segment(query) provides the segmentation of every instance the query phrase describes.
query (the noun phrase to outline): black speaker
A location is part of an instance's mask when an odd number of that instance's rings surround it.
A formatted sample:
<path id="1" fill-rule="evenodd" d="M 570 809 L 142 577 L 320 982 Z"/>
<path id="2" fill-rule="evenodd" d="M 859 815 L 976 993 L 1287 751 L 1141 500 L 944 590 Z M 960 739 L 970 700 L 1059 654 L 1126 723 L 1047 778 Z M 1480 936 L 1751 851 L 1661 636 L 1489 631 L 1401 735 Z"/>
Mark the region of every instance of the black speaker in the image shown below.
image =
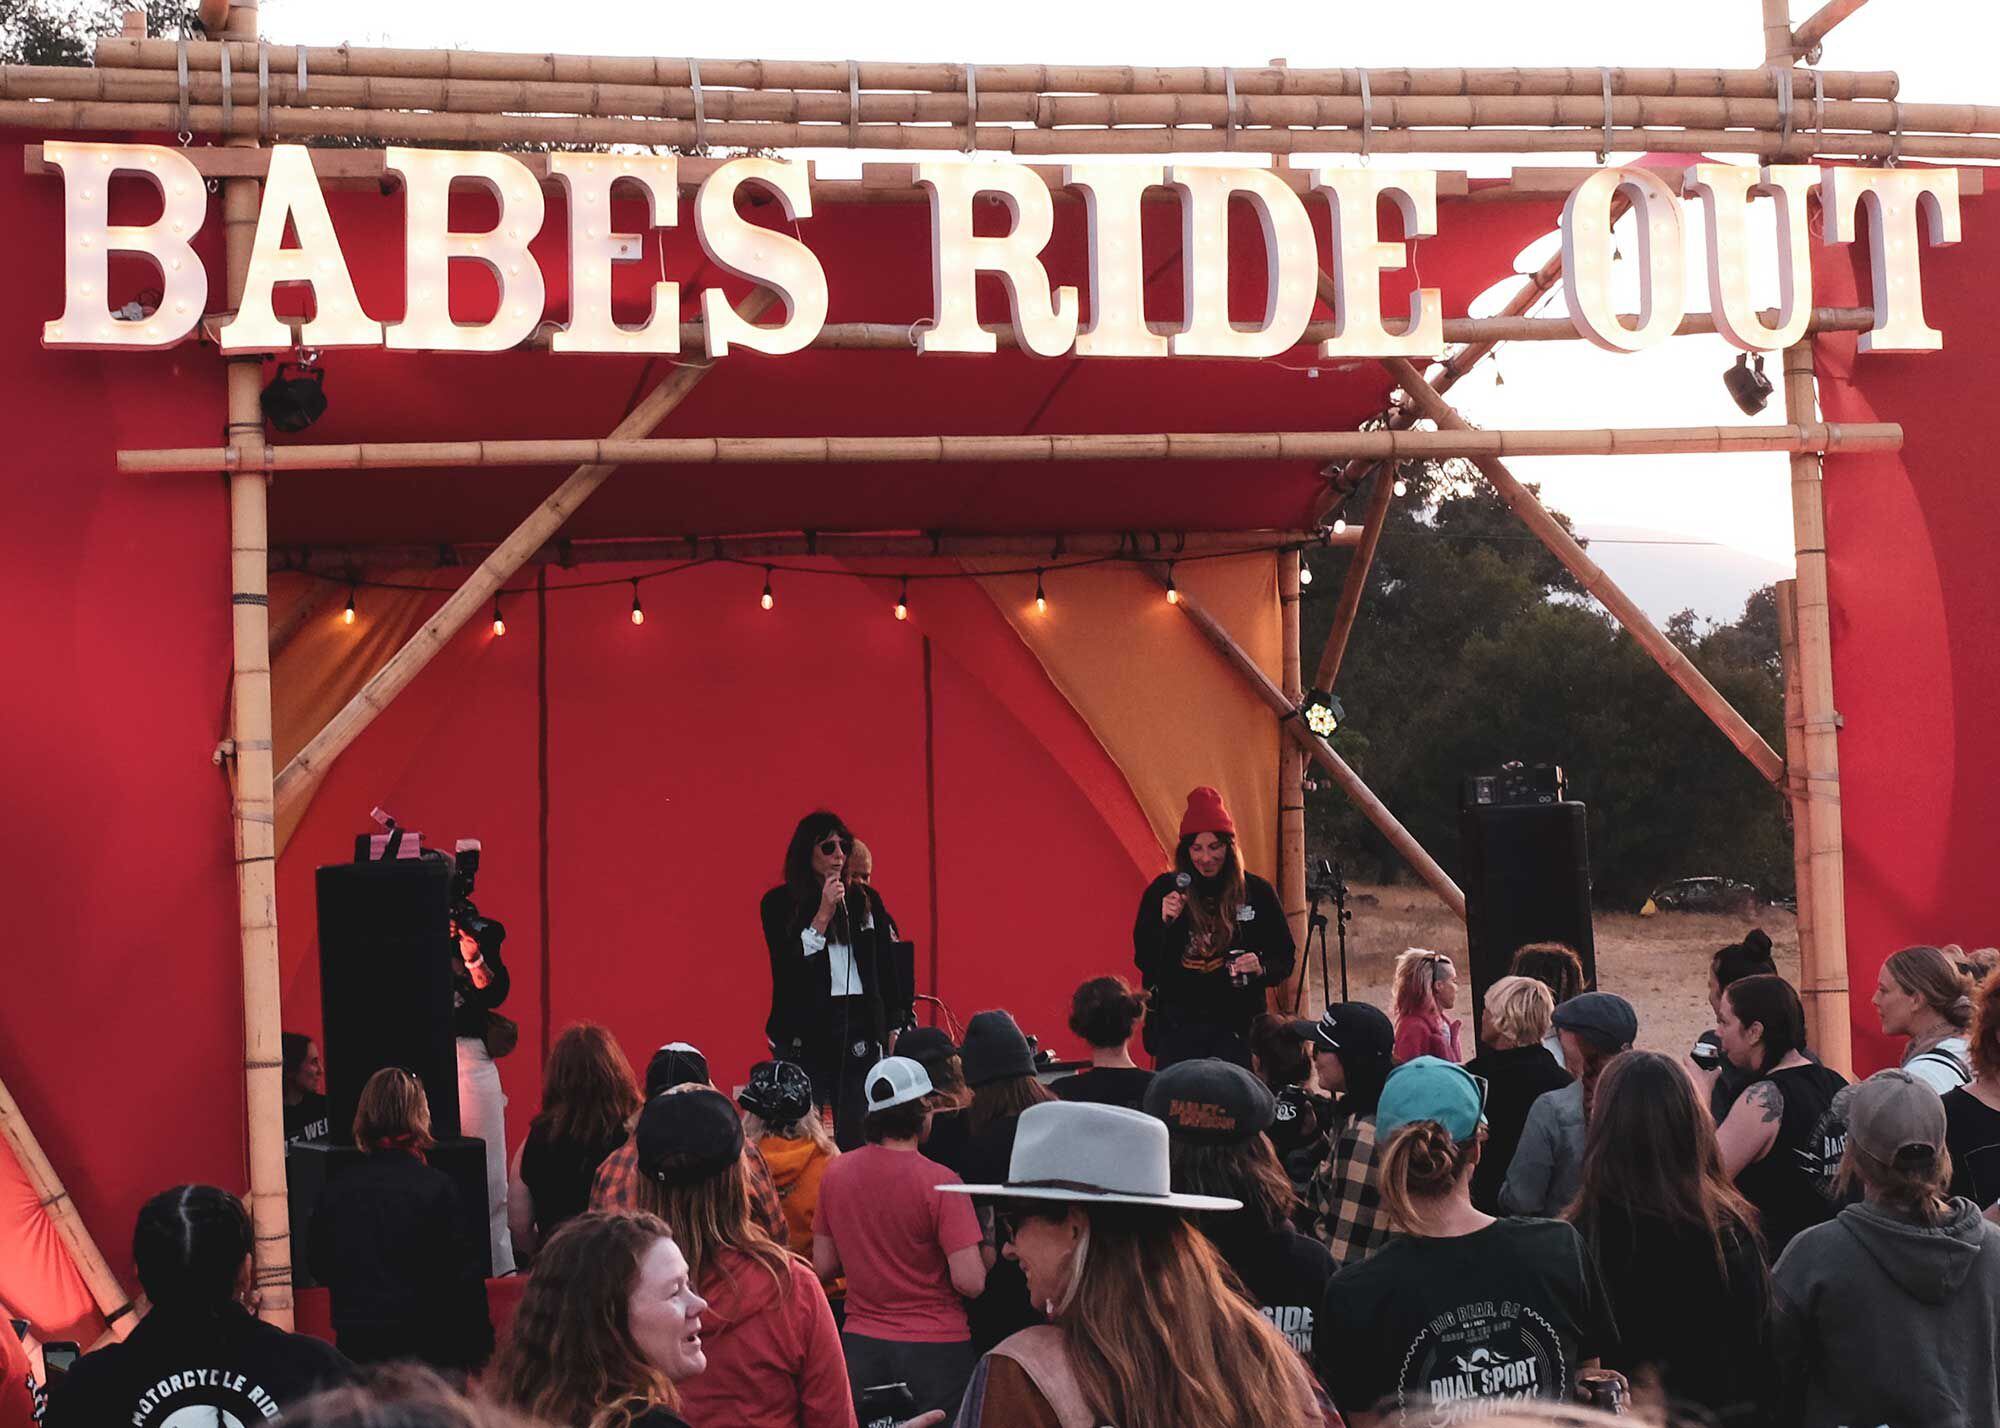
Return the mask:
<path id="1" fill-rule="evenodd" d="M 370 1076 L 384 1067 L 400 1067 L 415 1073 L 426 1088 L 434 1136 L 442 1142 L 460 1134 L 450 955 L 450 868 L 442 859 L 421 858 L 322 866 L 316 876 L 326 1081 L 333 1134 L 338 1141 L 349 1137 L 359 1095 Z"/>
<path id="2" fill-rule="evenodd" d="M 1507 973 L 1513 954 L 1524 944 L 1543 941 L 1562 942 L 1579 952 L 1587 984 L 1595 980 L 1586 808 L 1580 801 L 1544 803 L 1474 804 L 1460 810 L 1460 863 L 1467 908 L 1467 932 L 1475 1007 L 1482 1008 L 1487 987 Z"/>
<path id="3" fill-rule="evenodd" d="M 363 1153 L 351 1144 L 320 1145 L 305 1144 L 288 1147 L 287 1166 L 294 1281 L 300 1288 L 315 1285 L 305 1261 L 311 1220 L 326 1186 L 363 1161 Z M 491 1250 L 484 1141 L 478 1138 L 459 1137 L 441 1141 L 425 1154 L 428 1162 L 451 1178 L 461 1206 L 465 1233 L 474 1247 L 484 1277 L 491 1276 Z"/>

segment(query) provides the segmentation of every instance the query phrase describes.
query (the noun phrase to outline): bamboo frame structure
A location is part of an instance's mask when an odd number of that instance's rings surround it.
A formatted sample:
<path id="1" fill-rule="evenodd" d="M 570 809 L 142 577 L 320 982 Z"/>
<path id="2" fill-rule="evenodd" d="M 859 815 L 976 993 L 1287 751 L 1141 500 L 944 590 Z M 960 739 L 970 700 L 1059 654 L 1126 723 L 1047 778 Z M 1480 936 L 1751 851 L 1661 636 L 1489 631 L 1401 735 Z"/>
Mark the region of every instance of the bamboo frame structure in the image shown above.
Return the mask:
<path id="1" fill-rule="evenodd" d="M 1294 739 L 1280 738 L 1278 767 L 1277 894 L 1300 958 L 1303 973 L 1307 926 L 1305 807 L 1305 751 Z M 1276 561 L 1281 647 L 1282 693 L 1290 709 L 1299 710 L 1304 697 L 1301 665 L 1300 592 L 1301 553 L 1295 549 L 1279 553 Z M 1277 996 L 1278 988 L 1272 988 L 1266 999 Z"/>
<path id="2" fill-rule="evenodd" d="M 1810 794 L 1805 751 L 1803 685 L 1796 610 L 1796 578 L 1774 583 L 1784 695 L 1787 816 L 1792 836 L 1792 859 L 1795 883 L 1795 932 L 1800 950 L 1802 969 L 1814 965 L 1816 940 L 1812 910 Z M 1832 1031 L 1823 1025 L 1824 999 L 1810 995 L 1802 997 L 1811 1045 L 1821 1045 Z"/>
<path id="3" fill-rule="evenodd" d="M 124 1339 L 138 1321 L 138 1312 L 99 1249 L 63 1183 L 4 1082 L 0 1080 L 0 1130 L 40 1204 L 61 1237 L 70 1260 L 104 1319 L 111 1338 Z"/>
<path id="4" fill-rule="evenodd" d="M 1348 643 L 1355 624 L 1394 497 L 1393 467 L 1377 466 L 1378 475 L 1353 552 L 1347 564 L 1330 631 L 1312 682 L 1313 691 L 1332 694 Z"/>
<path id="5" fill-rule="evenodd" d="M 1494 490 L 1591 595 L 1600 602 L 1770 783 L 1781 784 L 1784 773 L 1783 760 L 1635 603 L 1590 558 L 1563 526 L 1497 458 L 1474 458 Z M 1469 423 L 1435 391 L 1416 368 L 1402 359 L 1390 359 L 1386 365 L 1421 413 L 1446 430 L 1469 430 Z"/>
<path id="6" fill-rule="evenodd" d="M 281 817 L 304 796 L 328 767 L 416 677 L 466 623 L 481 612 L 503 583 L 552 538 L 568 517 L 618 469 L 618 462 L 594 459 L 581 464 L 494 549 L 408 642 L 299 750 L 276 778 L 277 807 Z M 614 437 L 652 431 L 696 388 L 713 366 L 681 366 L 657 384 L 614 429 Z M 752 321 L 776 301 L 772 290 L 759 288 L 735 305 L 740 315 Z"/>
<path id="7" fill-rule="evenodd" d="M 1828 0 L 1791 34 L 1789 48 L 1793 54 L 1812 60 L 1829 32 L 1836 26 L 1861 8 L 1868 0 Z"/>
<path id="8" fill-rule="evenodd" d="M 1352 526 L 1338 534 L 1329 529 L 1219 532 L 1141 532 L 998 535 L 815 533 L 712 536 L 695 535 L 547 542 L 523 563 L 564 567 L 608 563 L 757 560 L 811 557 L 834 559 L 973 559 L 1016 558 L 1041 562 L 1053 573 L 1067 560 L 1172 558 L 1178 560 L 1270 553 L 1287 548 L 1355 545 L 1364 533 Z M 298 547 L 273 550 L 273 569 L 307 571 L 339 581 L 363 570 L 454 568 L 489 553 L 498 543 L 462 542 L 449 545 Z"/>
<path id="9" fill-rule="evenodd" d="M 998 435 L 625 438 L 333 444 L 268 447 L 260 459 L 266 472 L 543 466 L 581 463 L 627 465 L 1053 463 L 1087 461 L 1183 461 L 1498 458 L 1508 456 L 1589 456 L 1777 451 L 1873 452 L 1899 450 L 1903 431 L 1896 423 L 1575 430 L 1476 430 L 1467 425 L 1436 431 Z M 117 457 L 119 472 L 147 474 L 240 469 L 244 458 L 233 450 L 207 448 L 122 450 Z"/>
<path id="10" fill-rule="evenodd" d="M 1445 905 L 1462 921 L 1466 915 L 1463 892 L 1347 763 L 1322 738 L 1312 733 L 1281 688 L 1199 602 L 1182 591 L 1176 605 L 1279 718 L 1280 726 L 1333 781 Z M 1162 565 L 1149 567 L 1155 580 L 1165 589 L 1171 579 Z"/>
<path id="11" fill-rule="evenodd" d="M 1794 607 L 1797 633 L 1803 770 L 1809 851 L 1808 886 L 1800 889 L 1802 908 L 1810 898 L 1810 939 L 1801 936 L 1801 995 L 1823 1038 L 1814 1047 L 1823 1062 L 1845 1073 L 1852 1070 L 1852 1051 L 1844 899 L 1844 861 L 1838 749 L 1840 718 L 1835 701 L 1821 463 L 1809 457 L 1794 456 L 1790 464 L 1796 556 Z M 1785 350 L 1783 391 L 1787 413 L 1813 413 L 1817 407 L 1812 349 L 1808 341 Z"/>
<path id="12" fill-rule="evenodd" d="M 243 967 L 244 1066 L 254 1275 L 260 1319 L 289 1331 L 293 1323 L 292 1275 L 283 1106 L 280 979 L 276 917 L 276 831 L 273 788 L 273 722 L 270 679 L 267 489 L 258 464 L 266 445 L 261 407 L 262 361 L 254 355 L 226 358 L 227 435 L 230 463 L 232 665 L 230 758 Z M 247 279 L 262 188 L 256 179 L 229 180 L 223 194 L 227 298 L 236 307 Z M 254 40 L 260 18 L 256 0 L 239 0 L 229 15 L 229 35 Z"/>

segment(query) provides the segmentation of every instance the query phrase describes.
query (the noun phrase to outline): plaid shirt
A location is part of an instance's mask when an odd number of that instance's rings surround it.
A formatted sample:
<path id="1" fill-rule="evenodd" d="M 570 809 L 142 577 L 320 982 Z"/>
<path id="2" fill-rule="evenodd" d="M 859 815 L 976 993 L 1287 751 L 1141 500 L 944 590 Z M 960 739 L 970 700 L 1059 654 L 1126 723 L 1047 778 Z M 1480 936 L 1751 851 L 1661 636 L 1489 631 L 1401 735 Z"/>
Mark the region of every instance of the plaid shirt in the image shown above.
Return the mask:
<path id="1" fill-rule="evenodd" d="M 1374 1115 L 1353 1116 L 1338 1132 L 1328 1157 L 1313 1174 L 1309 1192 L 1315 1234 L 1328 1247 L 1338 1267 L 1361 1262 L 1389 1238 L 1390 1229 L 1381 1204 Z"/>
<path id="2" fill-rule="evenodd" d="M 600 1165 L 592 1186 L 589 1207 L 592 1211 L 632 1211 L 638 1209 L 637 1186 L 638 1181 L 636 1136 L 631 1136 Z M 747 1173 L 751 1218 L 782 1246 L 787 1242 L 787 1221 L 767 1163 L 756 1145 L 746 1142 L 743 1156 Z"/>

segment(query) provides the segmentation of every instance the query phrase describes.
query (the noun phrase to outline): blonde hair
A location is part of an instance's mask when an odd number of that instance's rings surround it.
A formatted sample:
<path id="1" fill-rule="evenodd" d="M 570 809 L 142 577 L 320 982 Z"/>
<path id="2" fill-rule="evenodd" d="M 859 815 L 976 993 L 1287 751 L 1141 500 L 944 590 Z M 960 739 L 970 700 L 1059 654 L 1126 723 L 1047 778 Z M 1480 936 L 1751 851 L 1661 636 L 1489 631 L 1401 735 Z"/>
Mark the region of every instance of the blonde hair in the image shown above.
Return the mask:
<path id="1" fill-rule="evenodd" d="M 809 1107 L 803 1116 L 787 1124 L 768 1123 L 754 1112 L 744 1111 L 742 1115 L 746 1136 L 753 1144 L 769 1137 L 794 1141 L 808 1141 L 829 1157 L 840 1153 L 834 1138 L 826 1129 L 817 1107 Z"/>
<path id="2" fill-rule="evenodd" d="M 1971 1025 L 1974 1011 L 1972 979 L 1962 972 L 1945 952 L 1935 946 L 1921 945 L 1903 949 L 1887 957 L 1885 965 L 1892 978 L 1903 991 L 1920 999 L 1955 1029 L 1962 1031 Z"/>
<path id="3" fill-rule="evenodd" d="M 420 1152 L 434 1146 L 431 1113 L 424 1087 L 414 1074 L 400 1067 L 385 1067 L 375 1072 L 366 1083 L 358 1102 L 352 1129 L 355 1146 L 366 1153 L 390 1146 Z"/>
<path id="4" fill-rule="evenodd" d="M 1397 1020 L 1437 1010 L 1433 989 L 1437 980 L 1436 969 L 1440 966 L 1454 966 L 1449 954 L 1412 946 L 1397 957 L 1392 986 L 1392 1004 Z"/>
<path id="5" fill-rule="evenodd" d="M 791 1293 L 790 1253 L 751 1219 L 748 1175 L 743 1158 L 739 1156 L 721 1171 L 693 1184 L 666 1185 L 642 1173 L 636 1181 L 637 1208 L 668 1223 L 687 1263 L 689 1282 L 704 1294 L 718 1272 L 726 1272 L 718 1262 L 724 1251 L 737 1250 L 769 1274 L 781 1301 Z"/>
<path id="6" fill-rule="evenodd" d="M 1552 992 L 1546 984 L 1535 978 L 1521 975 L 1510 975 L 1497 980 L 1488 988 L 1484 1002 L 1486 1031 L 1489 1037 L 1504 1037 L 1517 1047 L 1533 1046 L 1545 1040 L 1550 1031 L 1555 1003 Z"/>
<path id="7" fill-rule="evenodd" d="M 1444 1126 L 1434 1121 L 1419 1121 L 1398 1128 L 1389 1138 L 1380 1160 L 1381 1201 L 1393 1228 L 1405 1234 L 1422 1235 L 1428 1218 L 1418 1207 L 1417 1200 L 1436 1200 L 1450 1193 L 1467 1175 L 1477 1159 L 1484 1131 L 1463 1142 L 1455 1142 Z"/>

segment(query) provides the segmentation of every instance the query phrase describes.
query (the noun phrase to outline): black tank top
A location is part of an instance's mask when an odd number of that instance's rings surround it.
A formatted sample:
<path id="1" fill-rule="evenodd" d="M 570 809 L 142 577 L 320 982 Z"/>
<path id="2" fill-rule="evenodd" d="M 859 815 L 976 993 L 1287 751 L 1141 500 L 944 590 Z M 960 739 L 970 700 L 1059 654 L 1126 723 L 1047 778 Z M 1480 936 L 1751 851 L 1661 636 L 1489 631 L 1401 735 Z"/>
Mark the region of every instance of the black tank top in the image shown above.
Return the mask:
<path id="1" fill-rule="evenodd" d="M 1835 1095 L 1848 1083 L 1839 1073 L 1816 1063 L 1772 1072 L 1765 1078 L 1782 1092 L 1783 1108 L 1777 1132 L 1769 1152 L 1737 1175 L 1737 1188 L 1758 1211 L 1768 1254 L 1774 1262 L 1797 1233 L 1831 1218 L 1837 1207 L 1821 1190 L 1844 1151 L 1845 1131 L 1829 1115 Z"/>

